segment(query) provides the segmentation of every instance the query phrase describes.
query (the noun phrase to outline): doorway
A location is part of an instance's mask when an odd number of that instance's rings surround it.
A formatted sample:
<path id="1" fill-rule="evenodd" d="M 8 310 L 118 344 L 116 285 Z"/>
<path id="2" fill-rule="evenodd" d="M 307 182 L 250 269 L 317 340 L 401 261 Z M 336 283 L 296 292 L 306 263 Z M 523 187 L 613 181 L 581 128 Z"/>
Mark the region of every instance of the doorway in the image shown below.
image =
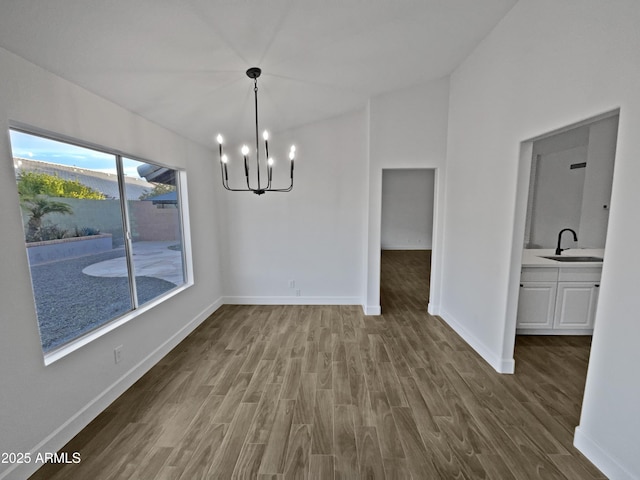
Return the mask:
<path id="1" fill-rule="evenodd" d="M 615 114 L 597 118 L 530 141 L 530 172 L 528 185 L 526 214 L 521 252 L 518 304 L 516 316 L 516 333 L 528 335 L 591 335 L 593 331 L 608 225 L 619 115 Z M 568 265 L 567 260 L 576 260 Z"/>
<path id="2" fill-rule="evenodd" d="M 384 169 L 382 175 L 380 303 L 383 314 L 408 305 L 421 311 L 427 311 L 430 295 L 431 260 L 433 245 L 433 236 L 435 185 L 435 169 Z"/>
<path id="3" fill-rule="evenodd" d="M 590 352 L 602 263 L 570 263 L 539 260 L 547 255 L 557 256 L 558 242 L 562 239 L 562 256 L 592 256 L 606 258 L 605 248 L 620 111 L 616 110 L 540 136 L 522 143 L 520 159 L 508 315 L 509 320 L 505 334 L 505 348 L 511 347 L 516 364 L 515 373 L 524 379 L 535 365 L 545 367 L 536 377 L 529 379 L 537 398 L 554 419 L 571 432 L 578 426 Z M 568 228 L 575 234 L 562 237 L 560 232 Z"/>

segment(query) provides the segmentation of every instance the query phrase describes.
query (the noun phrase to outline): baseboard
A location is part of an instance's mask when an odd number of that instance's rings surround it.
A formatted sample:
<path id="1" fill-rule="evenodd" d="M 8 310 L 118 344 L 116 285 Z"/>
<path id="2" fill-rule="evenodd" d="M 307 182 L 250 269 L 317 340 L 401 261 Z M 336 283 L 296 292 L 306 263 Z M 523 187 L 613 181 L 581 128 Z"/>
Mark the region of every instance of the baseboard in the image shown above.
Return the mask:
<path id="1" fill-rule="evenodd" d="M 381 315 L 381 306 L 379 305 L 374 305 L 368 306 L 362 305 L 363 311 L 365 315 L 370 316 L 376 316 Z"/>
<path id="2" fill-rule="evenodd" d="M 593 332 L 593 329 L 538 329 L 516 328 L 516 335 L 556 335 L 583 336 L 592 336 Z"/>
<path id="3" fill-rule="evenodd" d="M 362 299 L 358 297 L 345 297 L 297 296 L 226 296 L 222 298 L 223 304 L 238 305 L 358 305 L 362 303 Z"/>
<path id="4" fill-rule="evenodd" d="M 399 245 L 395 246 L 391 245 L 384 245 L 386 246 L 381 246 L 381 250 L 397 250 L 420 251 L 428 251 L 432 249 L 424 246 L 408 245 Z"/>
<path id="5" fill-rule="evenodd" d="M 586 458 L 590 461 L 608 478 L 619 480 L 636 480 L 639 478 L 625 469 L 617 460 L 612 457 L 605 451 L 598 444 L 585 434 L 579 425 L 575 430 L 574 442 L 574 446 L 583 453 Z"/>
<path id="6" fill-rule="evenodd" d="M 128 371 L 43 440 L 31 449 L 31 457 L 36 458 L 38 452 L 57 452 L 121 395 L 156 364 L 223 304 L 222 297 L 208 306 L 189 322 L 137 364 Z M 0 480 L 11 478 L 27 478 L 43 465 L 31 463 L 29 464 L 15 464 L 15 468 L 10 468 L 0 474 Z"/>
<path id="7" fill-rule="evenodd" d="M 491 366 L 499 373 L 506 374 L 513 374 L 515 370 L 515 362 L 513 358 L 504 358 L 497 356 L 482 342 L 474 335 L 465 328 L 449 313 L 443 310 L 440 317 Z"/>
<path id="8" fill-rule="evenodd" d="M 440 314 L 440 309 L 439 305 L 436 305 L 430 302 L 428 304 L 427 311 L 430 315 L 437 316 L 441 315 Z"/>

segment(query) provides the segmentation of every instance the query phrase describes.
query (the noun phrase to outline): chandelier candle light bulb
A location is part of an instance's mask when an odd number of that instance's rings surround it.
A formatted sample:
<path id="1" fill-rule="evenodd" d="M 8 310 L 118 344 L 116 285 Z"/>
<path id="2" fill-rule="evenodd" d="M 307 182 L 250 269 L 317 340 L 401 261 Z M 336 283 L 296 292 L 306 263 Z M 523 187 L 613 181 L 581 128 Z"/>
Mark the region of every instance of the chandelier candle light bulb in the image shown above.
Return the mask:
<path id="1" fill-rule="evenodd" d="M 269 157 L 269 144 L 268 146 L 269 135 L 268 131 L 264 130 L 262 135 L 265 146 L 265 154 L 267 174 L 267 186 L 261 184 L 260 176 L 261 172 L 259 140 L 258 135 L 259 130 L 258 123 L 258 95 L 257 79 L 261 74 L 261 68 L 253 67 L 246 70 L 246 75 L 254 81 L 255 115 L 256 163 L 256 172 L 257 186 L 252 187 L 249 175 L 249 148 L 246 144 L 242 146 L 241 153 L 243 157 L 246 181 L 246 188 L 229 188 L 227 165 L 228 161 L 227 155 L 223 154 L 223 146 L 224 140 L 221 134 L 217 135 L 216 139 L 219 145 L 219 155 L 221 166 L 222 179 L 223 187 L 230 191 L 250 191 L 258 195 L 261 195 L 267 192 L 288 192 L 292 190 L 293 186 L 293 177 L 295 150 L 295 146 L 292 145 L 289 155 L 290 163 L 290 185 L 286 188 L 282 188 L 276 189 L 271 187 L 274 161 L 273 157 Z M 264 171 L 264 164 L 261 171 Z"/>
<path id="2" fill-rule="evenodd" d="M 223 154 L 222 151 L 223 139 L 222 135 L 218 134 L 216 138 L 217 141 L 219 145 L 219 153 L 221 159 Z"/>
<path id="3" fill-rule="evenodd" d="M 227 166 L 228 158 L 226 154 L 223 154 L 223 139 L 222 135 L 218 134 L 216 138 L 219 145 L 219 153 L 221 165 L 221 173 L 224 179 L 228 182 L 228 175 Z"/>
<path id="4" fill-rule="evenodd" d="M 269 158 L 267 163 L 268 165 L 268 186 L 270 186 L 272 179 L 272 168 L 274 164 L 274 160 L 273 158 Z"/>
<path id="5" fill-rule="evenodd" d="M 226 154 L 224 154 L 221 156 L 221 160 L 223 168 L 224 177 L 227 182 L 228 182 L 228 175 L 227 166 L 228 158 Z"/>

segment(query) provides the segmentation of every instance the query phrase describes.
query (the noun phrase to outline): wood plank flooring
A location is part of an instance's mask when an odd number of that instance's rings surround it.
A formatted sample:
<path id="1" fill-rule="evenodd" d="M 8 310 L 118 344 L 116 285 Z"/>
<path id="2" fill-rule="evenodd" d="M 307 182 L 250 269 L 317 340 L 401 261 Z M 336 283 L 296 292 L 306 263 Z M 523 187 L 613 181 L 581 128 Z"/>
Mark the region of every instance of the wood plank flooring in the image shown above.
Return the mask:
<path id="1" fill-rule="evenodd" d="M 498 375 L 440 319 L 427 315 L 429 252 L 383 252 L 382 265 L 383 316 L 365 318 L 359 306 L 223 306 L 61 450 L 81 453 L 82 463 L 75 465 L 46 465 L 33 475 L 33 479 L 149 480 L 240 479 L 528 479 L 597 479 L 606 478 L 572 446 L 573 430 L 578 423 L 590 346 L 590 337 L 518 337 L 516 344 L 516 375 Z"/>

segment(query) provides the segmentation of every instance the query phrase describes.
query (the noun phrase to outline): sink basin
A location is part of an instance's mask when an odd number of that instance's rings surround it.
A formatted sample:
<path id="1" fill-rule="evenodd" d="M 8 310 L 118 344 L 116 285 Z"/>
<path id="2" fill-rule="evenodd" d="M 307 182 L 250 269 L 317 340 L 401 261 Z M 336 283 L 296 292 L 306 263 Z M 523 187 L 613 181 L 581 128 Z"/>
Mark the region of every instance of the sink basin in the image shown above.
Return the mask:
<path id="1" fill-rule="evenodd" d="M 568 256 L 546 256 L 540 257 L 552 260 L 562 262 L 602 262 L 603 258 L 591 256 L 572 256 L 566 255 Z"/>

